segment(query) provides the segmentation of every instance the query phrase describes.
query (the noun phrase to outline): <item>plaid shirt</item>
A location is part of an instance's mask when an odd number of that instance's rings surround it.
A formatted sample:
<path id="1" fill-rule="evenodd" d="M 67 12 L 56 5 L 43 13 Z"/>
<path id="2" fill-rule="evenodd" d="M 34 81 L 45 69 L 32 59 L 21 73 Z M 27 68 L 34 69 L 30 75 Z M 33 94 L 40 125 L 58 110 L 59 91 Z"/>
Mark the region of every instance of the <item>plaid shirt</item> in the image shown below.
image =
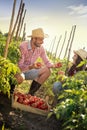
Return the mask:
<path id="1" fill-rule="evenodd" d="M 39 47 L 37 47 L 34 51 L 34 53 L 31 47 L 31 45 L 29 41 L 25 41 L 21 43 L 20 46 L 21 57 L 18 63 L 18 65 L 21 70 L 21 71 L 25 71 L 29 69 L 29 65 L 30 65 L 34 64 L 38 57 L 41 57 L 44 63 L 47 67 L 51 68 L 53 64 L 50 62 L 44 49 L 43 46 Z"/>

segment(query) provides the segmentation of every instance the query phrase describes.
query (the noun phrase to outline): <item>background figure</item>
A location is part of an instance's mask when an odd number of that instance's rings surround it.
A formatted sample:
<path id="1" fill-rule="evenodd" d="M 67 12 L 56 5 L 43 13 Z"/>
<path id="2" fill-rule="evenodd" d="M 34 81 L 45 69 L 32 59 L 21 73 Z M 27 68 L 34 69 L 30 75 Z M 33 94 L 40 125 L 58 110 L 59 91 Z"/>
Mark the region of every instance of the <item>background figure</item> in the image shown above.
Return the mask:
<path id="1" fill-rule="evenodd" d="M 81 49 L 80 49 L 76 51 L 74 51 L 74 56 L 72 57 L 73 61 L 72 66 L 68 69 L 67 74 L 67 76 L 72 76 L 78 72 L 78 71 L 87 70 L 86 65 L 83 65 L 79 67 L 77 67 L 80 63 L 82 61 L 86 59 L 87 59 L 87 52 L 85 50 Z M 57 81 L 57 83 L 56 81 L 53 85 L 53 92 L 56 97 L 63 89 L 62 86 L 62 83 Z"/>

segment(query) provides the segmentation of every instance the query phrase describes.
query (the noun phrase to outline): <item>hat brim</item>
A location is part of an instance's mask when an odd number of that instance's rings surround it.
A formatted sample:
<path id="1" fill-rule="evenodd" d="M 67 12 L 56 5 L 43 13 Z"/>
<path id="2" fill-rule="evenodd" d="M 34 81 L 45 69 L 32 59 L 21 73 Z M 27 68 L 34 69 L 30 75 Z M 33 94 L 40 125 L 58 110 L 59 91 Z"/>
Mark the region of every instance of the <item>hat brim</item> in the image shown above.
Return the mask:
<path id="1" fill-rule="evenodd" d="M 73 52 L 76 54 L 77 54 L 77 51 L 74 50 Z"/>
<path id="2" fill-rule="evenodd" d="M 74 50 L 73 52 L 81 57 L 82 60 L 86 59 L 87 55 L 87 52 L 84 50 L 81 49 L 76 51 Z"/>
<path id="3" fill-rule="evenodd" d="M 48 34 L 44 34 L 44 37 L 40 36 L 36 36 L 32 35 L 26 36 L 29 37 L 39 37 L 44 38 L 48 38 L 50 36 Z"/>
<path id="4" fill-rule="evenodd" d="M 72 51 L 83 59 L 80 53 L 78 52 L 80 51 L 74 51 L 76 50 Z"/>

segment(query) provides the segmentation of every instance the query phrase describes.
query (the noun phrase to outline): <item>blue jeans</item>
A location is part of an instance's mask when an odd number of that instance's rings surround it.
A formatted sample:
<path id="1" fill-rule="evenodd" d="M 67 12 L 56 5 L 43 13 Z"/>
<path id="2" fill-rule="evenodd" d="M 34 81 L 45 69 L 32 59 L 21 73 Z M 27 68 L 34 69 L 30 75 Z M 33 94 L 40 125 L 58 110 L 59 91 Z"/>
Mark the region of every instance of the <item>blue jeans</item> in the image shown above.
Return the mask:
<path id="1" fill-rule="evenodd" d="M 39 77 L 39 73 L 40 69 L 31 69 L 31 70 L 24 72 L 25 78 L 25 80 L 33 80 Z"/>
<path id="2" fill-rule="evenodd" d="M 62 87 L 62 83 L 60 82 L 55 82 L 53 85 L 53 92 L 56 97 L 63 89 Z"/>

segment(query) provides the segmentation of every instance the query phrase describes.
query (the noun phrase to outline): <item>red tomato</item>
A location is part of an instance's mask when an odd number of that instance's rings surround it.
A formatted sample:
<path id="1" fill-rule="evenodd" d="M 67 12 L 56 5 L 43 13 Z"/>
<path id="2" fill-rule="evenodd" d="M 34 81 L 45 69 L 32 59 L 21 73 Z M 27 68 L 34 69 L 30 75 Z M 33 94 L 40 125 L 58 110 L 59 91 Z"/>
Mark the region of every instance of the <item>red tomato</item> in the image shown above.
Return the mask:
<path id="1" fill-rule="evenodd" d="M 41 105 L 40 108 L 40 109 L 44 110 L 48 110 L 48 105 L 45 103 Z"/>
<path id="2" fill-rule="evenodd" d="M 25 99 L 24 101 L 23 99 L 23 104 L 25 105 L 29 105 L 30 101 L 29 99 Z"/>
<path id="3" fill-rule="evenodd" d="M 41 105 L 42 106 L 44 103 L 44 101 L 39 101 L 37 106 L 39 109 Z"/>
<path id="4" fill-rule="evenodd" d="M 39 98 L 35 96 L 33 97 L 35 102 L 39 101 Z"/>
<path id="5" fill-rule="evenodd" d="M 37 62 L 36 65 L 37 67 L 41 67 L 42 66 L 41 62 Z"/>
<path id="6" fill-rule="evenodd" d="M 28 100 L 31 96 L 30 94 L 27 94 L 27 95 Z"/>
<path id="7" fill-rule="evenodd" d="M 35 103 L 34 97 L 32 95 L 29 99 L 30 101 L 30 105 L 33 103 Z"/>
<path id="8" fill-rule="evenodd" d="M 22 104 L 24 99 L 21 97 L 20 96 L 17 100 L 17 102 L 21 103 Z"/>
<path id="9" fill-rule="evenodd" d="M 36 107 L 39 108 L 43 103 L 44 105 L 44 101 L 41 99 L 37 97 L 34 97 L 34 101 L 36 101 L 32 103 L 31 105 L 32 107 Z"/>
<path id="10" fill-rule="evenodd" d="M 38 103 L 36 102 L 37 103 L 32 103 L 31 106 L 35 108 L 37 108 Z"/>
<path id="11" fill-rule="evenodd" d="M 57 69 L 58 68 L 62 67 L 62 63 L 60 62 L 59 61 L 56 65 Z"/>

